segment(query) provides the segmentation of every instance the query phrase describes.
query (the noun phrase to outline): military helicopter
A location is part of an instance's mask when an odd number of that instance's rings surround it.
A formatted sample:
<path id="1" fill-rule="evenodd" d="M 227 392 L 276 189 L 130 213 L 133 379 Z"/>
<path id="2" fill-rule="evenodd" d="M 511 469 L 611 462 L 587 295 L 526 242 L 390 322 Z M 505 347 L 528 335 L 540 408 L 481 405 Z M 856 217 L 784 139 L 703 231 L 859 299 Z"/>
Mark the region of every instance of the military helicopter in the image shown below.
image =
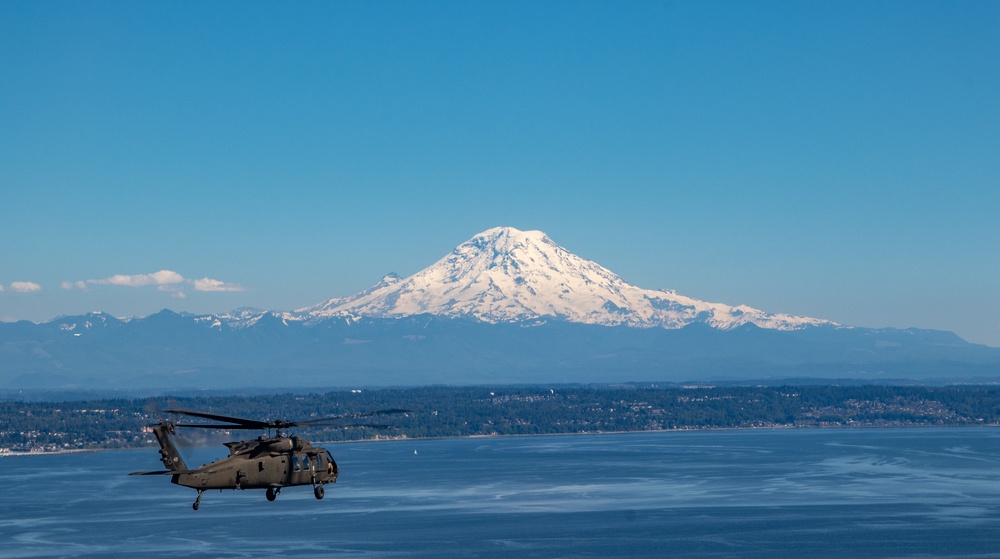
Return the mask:
<path id="1" fill-rule="evenodd" d="M 344 421 L 374 416 L 405 413 L 410 410 L 392 409 L 328 417 L 306 421 L 271 420 L 261 421 L 179 409 L 167 409 L 166 413 L 176 414 L 222 422 L 227 424 L 177 423 L 171 420 L 163 420 L 150 427 L 160 446 L 161 461 L 167 469 L 159 471 L 134 472 L 129 475 L 171 475 L 171 483 L 197 489 L 198 495 L 192 506 L 198 511 L 203 493 L 210 489 L 265 489 L 267 501 L 274 501 L 283 487 L 311 485 L 316 499 L 323 499 L 325 492 L 323 485 L 336 482 L 339 472 L 337 464 L 325 448 L 313 446 L 308 440 L 295 436 L 285 436 L 285 430 L 294 427 L 319 427 L 324 426 L 389 428 L 389 425 L 358 424 Z M 195 428 L 229 430 L 237 429 L 274 431 L 276 436 L 262 435 L 255 439 L 224 443 L 229 450 L 229 457 L 192 469 L 186 465 L 171 438 L 176 432 L 176 428 Z"/>

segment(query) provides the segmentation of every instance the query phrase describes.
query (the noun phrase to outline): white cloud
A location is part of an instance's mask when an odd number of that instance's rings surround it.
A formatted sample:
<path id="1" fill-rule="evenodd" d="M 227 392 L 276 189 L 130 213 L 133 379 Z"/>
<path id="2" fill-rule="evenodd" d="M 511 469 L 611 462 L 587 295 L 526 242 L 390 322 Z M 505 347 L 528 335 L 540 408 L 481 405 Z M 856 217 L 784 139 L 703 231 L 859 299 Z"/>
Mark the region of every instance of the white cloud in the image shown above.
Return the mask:
<path id="1" fill-rule="evenodd" d="M 161 270 L 156 273 L 128 275 L 120 274 L 101 279 L 91 279 L 73 282 L 65 281 L 60 284 L 61 288 L 67 290 L 77 289 L 86 291 L 90 285 L 108 285 L 128 287 L 139 287 L 156 286 L 157 290 L 170 293 L 172 297 L 184 299 L 186 295 L 181 289 L 184 284 L 191 285 L 194 290 L 204 292 L 233 292 L 244 291 L 243 287 L 233 283 L 229 283 L 207 277 L 195 280 L 185 278 L 179 273 L 169 270 Z"/>
<path id="2" fill-rule="evenodd" d="M 115 275 L 105 279 L 87 280 L 86 283 L 91 284 L 98 284 L 113 285 L 131 287 L 140 287 L 154 285 L 159 286 L 177 284 L 186 281 L 180 274 L 169 270 L 162 270 L 151 274 L 123 275 Z"/>
<path id="3" fill-rule="evenodd" d="M 0 285 L 0 292 L 3 292 L 4 290 L 4 289 L 3 285 Z"/>
<path id="4" fill-rule="evenodd" d="M 29 282 L 17 281 L 10 284 L 11 291 L 18 293 L 28 293 L 40 291 L 43 289 L 39 284 L 33 282 Z"/>
<path id="5" fill-rule="evenodd" d="M 243 291 L 243 288 L 239 285 L 227 283 L 206 277 L 192 282 L 196 291 L 211 292 L 226 292 Z"/>

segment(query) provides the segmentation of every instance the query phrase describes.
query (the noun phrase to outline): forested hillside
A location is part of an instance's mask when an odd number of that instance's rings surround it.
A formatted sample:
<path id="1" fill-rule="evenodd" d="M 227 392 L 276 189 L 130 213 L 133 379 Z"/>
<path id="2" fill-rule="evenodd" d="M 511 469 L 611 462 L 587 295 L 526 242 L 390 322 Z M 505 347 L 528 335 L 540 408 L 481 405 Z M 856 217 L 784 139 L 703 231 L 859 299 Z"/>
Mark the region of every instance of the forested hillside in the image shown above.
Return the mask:
<path id="1" fill-rule="evenodd" d="M 146 426 L 169 416 L 160 410 L 179 408 L 257 419 L 303 420 L 395 408 L 407 409 L 411 412 L 363 420 L 391 424 L 389 429 L 311 429 L 302 433 L 315 441 L 335 441 L 363 439 L 547 434 L 715 428 L 1000 425 L 1000 386 L 958 386 L 942 387 L 908 386 L 663 387 L 646 385 L 616 385 L 612 386 L 532 387 L 438 387 L 337 391 L 320 394 L 293 394 L 246 396 L 198 396 L 51 402 L 0 401 L 0 453 L 151 446 L 155 443 Z M 253 437 L 256 432 L 219 433 L 217 440 Z"/>

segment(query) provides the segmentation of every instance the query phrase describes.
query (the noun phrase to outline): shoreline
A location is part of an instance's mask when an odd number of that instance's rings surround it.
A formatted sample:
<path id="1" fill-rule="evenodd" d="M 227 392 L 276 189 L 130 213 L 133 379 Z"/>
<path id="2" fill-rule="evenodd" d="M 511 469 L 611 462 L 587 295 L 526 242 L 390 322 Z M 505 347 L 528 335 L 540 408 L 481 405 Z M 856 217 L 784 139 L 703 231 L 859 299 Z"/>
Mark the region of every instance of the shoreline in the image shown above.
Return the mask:
<path id="1" fill-rule="evenodd" d="M 692 427 L 651 430 L 592 431 L 552 433 L 464 435 L 433 437 L 382 437 L 367 439 L 328 441 L 317 440 L 312 442 L 316 445 L 338 445 L 360 443 L 381 443 L 409 441 L 424 441 L 470 439 L 521 438 L 644 434 L 707 431 L 734 432 L 739 431 L 775 431 L 808 430 L 822 431 L 837 430 L 860 430 L 895 429 L 899 430 L 922 429 L 969 429 L 1000 428 L 1000 424 L 985 424 L 913 425 L 785 425 L 738 427 Z M 16 451 L 0 452 L 0 459 L 8 457 L 49 456 L 97 453 L 116 451 L 136 451 L 156 449 L 155 445 L 144 446 L 77 449 L 67 449 L 52 451 Z M 213 445 L 199 448 L 214 448 Z"/>
<path id="2" fill-rule="evenodd" d="M 164 409 L 201 409 L 223 414 L 219 417 L 257 417 L 275 409 L 286 417 L 356 419 L 404 409 L 410 412 L 391 420 L 392 425 L 369 425 L 345 421 L 340 427 L 369 427 L 358 431 L 294 429 L 306 438 L 334 443 L 366 441 L 571 435 L 722 430 L 933 428 L 1000 426 L 1000 387 L 755 386 L 676 389 L 620 387 L 549 389 L 530 388 L 506 389 L 435 387 L 355 393 L 345 399 L 328 394 L 301 396 L 179 398 L 166 402 L 146 400 L 119 400 L 59 403 L 0 403 L 0 457 L 128 449 L 158 448 L 149 427 L 164 416 Z M 251 439 L 249 433 L 220 432 L 205 436 L 202 442 Z"/>
<path id="3" fill-rule="evenodd" d="M 7 457 L 42 456 L 66 455 L 71 454 L 82 454 L 93 453 L 116 450 L 128 450 L 124 448 L 103 448 L 101 449 L 68 449 L 53 451 L 16 451 L 0 452 L 0 459 Z M 137 448 L 145 448 L 143 447 L 134 447 Z"/>

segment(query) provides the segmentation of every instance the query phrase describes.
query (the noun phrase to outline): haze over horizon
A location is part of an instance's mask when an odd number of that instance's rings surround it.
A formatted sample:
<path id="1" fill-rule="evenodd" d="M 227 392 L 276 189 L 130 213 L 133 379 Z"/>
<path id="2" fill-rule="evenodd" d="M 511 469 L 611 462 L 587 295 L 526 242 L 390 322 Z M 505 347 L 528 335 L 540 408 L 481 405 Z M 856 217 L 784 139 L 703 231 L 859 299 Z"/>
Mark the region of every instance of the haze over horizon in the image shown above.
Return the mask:
<path id="1" fill-rule="evenodd" d="M 367 289 L 390 271 L 406 277 L 430 265 L 475 234 L 499 225 L 544 232 L 560 245 L 646 289 L 671 289 L 692 298 L 865 326 L 950 330 L 971 342 L 1000 346 L 1000 157 L 1000 3 L 632 3 L 576 2 L 473 4 L 459 2 L 331 3 L 80 3 L 64 2 L 0 4 L 0 173 L 5 211 L 0 230 L 0 320 L 41 320 L 99 310 L 118 316 L 144 316 L 164 308 L 199 313 L 222 312 L 245 306 L 288 311 Z"/>

